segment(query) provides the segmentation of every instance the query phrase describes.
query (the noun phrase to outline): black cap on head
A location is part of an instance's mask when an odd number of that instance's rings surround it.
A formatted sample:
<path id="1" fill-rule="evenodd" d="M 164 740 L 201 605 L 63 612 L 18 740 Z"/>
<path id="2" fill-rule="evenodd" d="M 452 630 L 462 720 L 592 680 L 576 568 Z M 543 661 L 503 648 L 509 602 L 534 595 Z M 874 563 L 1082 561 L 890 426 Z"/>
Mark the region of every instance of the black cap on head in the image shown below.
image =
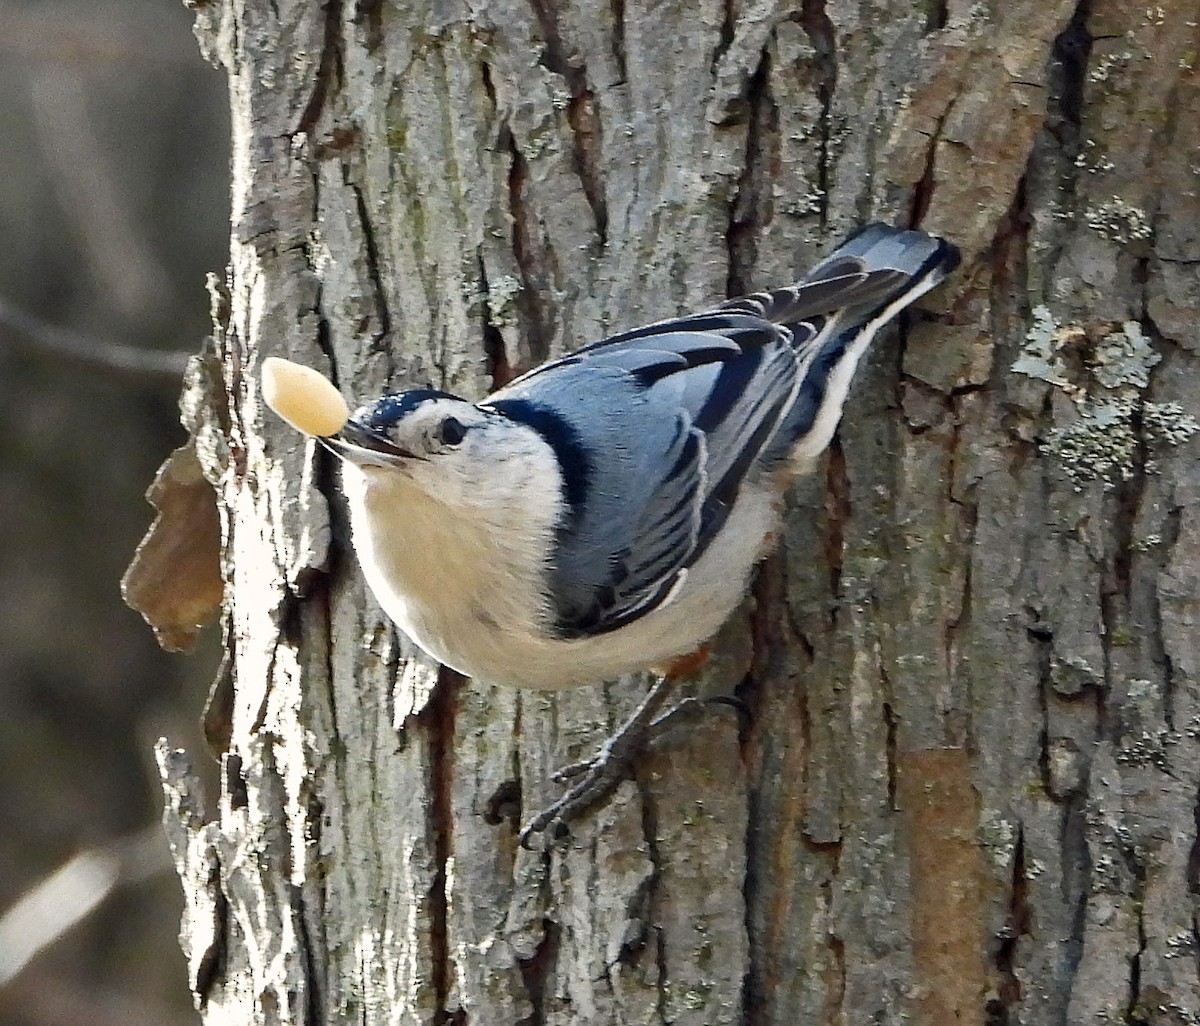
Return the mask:
<path id="1" fill-rule="evenodd" d="M 354 412 L 353 419 L 365 428 L 382 431 L 397 423 L 409 414 L 413 409 L 426 402 L 439 399 L 449 399 L 460 401 L 460 397 L 435 389 L 417 389 L 385 395 Z"/>

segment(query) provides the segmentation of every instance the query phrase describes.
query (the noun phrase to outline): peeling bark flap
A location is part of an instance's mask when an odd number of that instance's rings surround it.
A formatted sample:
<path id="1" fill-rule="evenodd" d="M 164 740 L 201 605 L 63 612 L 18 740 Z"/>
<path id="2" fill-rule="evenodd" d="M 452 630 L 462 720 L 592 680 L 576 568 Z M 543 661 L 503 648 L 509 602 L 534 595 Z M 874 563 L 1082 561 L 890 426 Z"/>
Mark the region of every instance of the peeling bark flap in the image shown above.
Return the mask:
<path id="1" fill-rule="evenodd" d="M 144 617 L 164 650 L 177 651 L 191 647 L 202 627 L 213 620 L 223 600 L 223 583 L 220 571 L 220 525 L 214 490 L 203 475 L 192 441 L 174 451 L 161 467 L 147 492 L 147 499 L 159 513 L 137 549 L 120 585 L 124 601 Z"/>

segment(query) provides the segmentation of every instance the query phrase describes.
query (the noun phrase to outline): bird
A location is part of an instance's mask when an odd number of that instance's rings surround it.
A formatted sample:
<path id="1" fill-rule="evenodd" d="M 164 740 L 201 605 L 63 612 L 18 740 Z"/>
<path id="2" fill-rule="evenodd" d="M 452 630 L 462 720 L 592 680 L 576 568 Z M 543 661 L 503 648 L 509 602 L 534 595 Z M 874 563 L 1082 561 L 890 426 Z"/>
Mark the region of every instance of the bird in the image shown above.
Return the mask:
<path id="1" fill-rule="evenodd" d="M 659 679 L 628 723 L 590 760 L 563 771 L 576 787 L 530 825 L 557 830 L 613 783 L 615 768 L 659 717 L 673 671 L 694 661 L 747 594 L 755 566 L 772 548 L 789 482 L 813 469 L 836 432 L 857 366 L 877 331 L 945 278 L 960 261 L 954 244 L 926 232 L 873 222 L 854 233 L 793 285 L 727 300 L 706 310 L 624 331 L 537 366 L 476 403 L 433 387 L 388 393 L 311 431 L 340 461 L 353 543 L 364 577 L 388 617 L 433 659 L 469 677 L 489 683 L 552 690 L 596 683 L 657 667 Z"/>

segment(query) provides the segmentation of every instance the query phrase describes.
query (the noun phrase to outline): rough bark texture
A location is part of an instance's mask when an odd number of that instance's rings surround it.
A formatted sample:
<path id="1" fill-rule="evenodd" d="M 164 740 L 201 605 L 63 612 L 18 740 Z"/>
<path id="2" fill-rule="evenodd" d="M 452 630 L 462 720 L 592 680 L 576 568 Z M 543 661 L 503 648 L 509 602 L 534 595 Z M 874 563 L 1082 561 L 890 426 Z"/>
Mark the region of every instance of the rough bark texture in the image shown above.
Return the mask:
<path id="1" fill-rule="evenodd" d="M 163 750 L 172 837 L 190 902 L 183 933 L 197 1000 L 210 1023 L 1200 1023 L 1195 912 L 1200 660 L 1195 628 L 1200 539 L 1194 381 L 1200 301 L 1200 33 L 1192 0 L 1152 6 L 1043 0 L 991 5 L 794 1 L 370 0 L 197 2 L 201 46 L 229 70 L 235 126 L 231 269 L 218 320 L 223 395 L 193 382 L 193 405 L 211 410 L 197 448 L 223 499 L 231 675 L 218 685 L 209 726 L 224 753 L 224 792 L 204 810 L 181 755 Z M 933 301 L 942 323 L 917 322 L 876 345 L 822 473 L 795 486 L 781 554 L 764 564 L 754 600 L 726 631 L 703 688 L 739 691 L 748 717 L 718 714 L 644 761 L 616 798 L 549 855 L 517 849 L 517 822 L 551 796 L 550 769 L 589 750 L 638 698 L 638 681 L 550 698 L 466 683 L 425 663 L 367 596 L 347 547 L 330 465 L 260 407 L 255 371 L 263 355 L 281 354 L 326 370 L 353 397 L 427 382 L 474 396 L 562 348 L 745 289 L 789 281 L 851 227 L 870 217 L 918 223 L 959 243 L 965 268 Z"/>

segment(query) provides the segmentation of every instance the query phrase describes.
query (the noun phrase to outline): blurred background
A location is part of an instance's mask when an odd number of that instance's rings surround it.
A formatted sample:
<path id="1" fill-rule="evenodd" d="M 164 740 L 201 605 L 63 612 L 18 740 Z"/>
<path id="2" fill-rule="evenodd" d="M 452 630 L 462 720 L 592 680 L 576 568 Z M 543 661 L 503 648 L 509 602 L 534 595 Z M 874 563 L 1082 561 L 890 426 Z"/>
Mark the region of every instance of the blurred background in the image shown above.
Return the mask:
<path id="1" fill-rule="evenodd" d="M 5 1026 L 195 1024 L 176 936 L 182 900 L 157 823 L 162 805 L 150 746 L 160 733 L 198 753 L 204 749 L 197 723 L 217 660 L 217 640 L 211 628 L 190 656 L 163 654 L 141 619 L 121 602 L 118 582 L 153 514 L 142 496 L 160 462 L 184 439 L 177 415 L 178 374 L 114 368 L 112 346 L 191 354 L 209 330 L 205 272 L 222 272 L 228 252 L 228 121 L 224 74 L 201 60 L 183 3 L 162 0 L 0 0 L 0 365 L 0 922 L 31 938 L 96 882 L 115 879 L 111 892 L 88 917 L 28 960 L 12 945 L 0 953 L 0 1020 Z M 53 328 L 74 333 L 89 355 L 83 360 L 58 353 Z M 23 921 L 21 899 L 32 892 L 49 899 Z M 15 331 L 16 310 L 35 319 Z"/>

